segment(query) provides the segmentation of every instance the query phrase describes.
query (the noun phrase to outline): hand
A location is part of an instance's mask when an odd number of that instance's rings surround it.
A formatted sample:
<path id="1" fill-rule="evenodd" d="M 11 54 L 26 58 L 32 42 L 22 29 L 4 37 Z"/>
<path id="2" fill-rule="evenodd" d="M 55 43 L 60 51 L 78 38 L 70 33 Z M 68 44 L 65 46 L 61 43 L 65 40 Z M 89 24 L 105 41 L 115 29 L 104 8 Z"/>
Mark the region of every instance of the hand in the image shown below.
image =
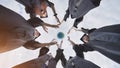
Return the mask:
<path id="1" fill-rule="evenodd" d="M 58 17 L 56 15 L 56 19 L 59 24 L 61 24 L 61 23 Z"/>
<path id="2" fill-rule="evenodd" d="M 71 27 L 67 33 L 68 35 L 70 33 L 72 29 L 77 31 L 77 28 L 73 27 Z"/>
<path id="3" fill-rule="evenodd" d="M 82 31 L 82 29 L 79 29 L 75 28 L 75 31 Z"/>
<path id="4" fill-rule="evenodd" d="M 57 43 L 57 42 L 54 38 L 50 43 L 50 45 L 58 44 Z"/>
<path id="5" fill-rule="evenodd" d="M 72 26 L 67 33 L 68 35 L 70 33 L 73 28 Z"/>
<path id="6" fill-rule="evenodd" d="M 68 40 L 70 40 L 70 37 L 68 35 Z"/>
<path id="7" fill-rule="evenodd" d="M 42 26 L 44 31 L 48 33 L 48 28 L 46 26 Z"/>
<path id="8" fill-rule="evenodd" d="M 59 28 L 59 24 L 55 25 L 52 26 L 55 28 Z"/>
<path id="9" fill-rule="evenodd" d="M 63 23 L 65 21 L 63 20 L 60 22 Z"/>

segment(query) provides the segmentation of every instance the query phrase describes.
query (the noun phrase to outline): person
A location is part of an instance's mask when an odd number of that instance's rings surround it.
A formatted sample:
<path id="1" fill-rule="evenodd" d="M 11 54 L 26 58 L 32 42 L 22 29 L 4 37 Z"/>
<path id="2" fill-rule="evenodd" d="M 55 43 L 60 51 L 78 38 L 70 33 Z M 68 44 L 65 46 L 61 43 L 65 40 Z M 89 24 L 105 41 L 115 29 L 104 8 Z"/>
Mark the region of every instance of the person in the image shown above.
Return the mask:
<path id="1" fill-rule="evenodd" d="M 82 52 L 88 52 L 86 51 L 90 49 L 91 48 L 86 49 L 85 46 L 84 46 L 81 44 L 77 44 L 70 39 L 70 37 L 68 37 L 68 41 L 73 45 L 73 50 L 75 51 L 76 55 L 76 56 L 68 60 L 66 64 L 65 68 L 101 68 L 99 66 L 92 62 L 85 59 L 84 57 L 84 53 Z"/>
<path id="2" fill-rule="evenodd" d="M 40 36 L 40 33 L 32 26 L 21 16 L 17 13 L 1 5 L 0 6 L 0 10 L 1 8 L 0 15 L 0 30 L 2 31 L 0 35 L 0 53 L 6 52 L 17 48 L 24 45 L 26 43 L 28 43 L 28 41 L 32 41 L 31 40 L 35 42 L 35 41 L 34 39 Z M 51 42 L 48 44 L 51 44 L 49 45 L 56 44 L 56 41 Z M 38 48 L 38 45 L 37 46 Z M 41 45 L 40 46 L 41 48 Z"/>
<path id="3" fill-rule="evenodd" d="M 61 60 L 61 65 L 62 63 L 63 68 L 65 68 L 67 61 L 64 54 L 63 53 L 64 49 L 62 49 L 62 47 L 63 39 L 60 44 L 57 44 L 58 47 L 57 52 L 58 59 Z"/>
<path id="4" fill-rule="evenodd" d="M 84 59 L 84 55 L 83 52 L 87 50 L 83 48 L 85 47 L 82 47 L 76 44 L 71 40 L 70 41 L 70 37 L 68 37 L 68 41 L 73 45 L 73 50 L 75 51 L 76 55 L 77 56 L 73 57 L 70 56 L 69 60 L 66 59 L 64 54 L 63 51 L 65 50 L 61 49 L 61 44 L 57 46 L 59 46 L 59 50 L 61 51 L 58 51 L 59 57 L 60 57 L 59 60 L 61 60 L 61 65 L 62 63 L 63 68 L 100 68 L 100 67 L 90 61 Z M 61 40 L 61 42 L 62 42 L 62 41 Z"/>
<path id="5" fill-rule="evenodd" d="M 38 58 L 33 59 L 22 63 L 14 66 L 11 68 L 56 68 L 54 67 L 55 65 L 55 64 L 50 67 L 48 67 L 48 63 L 47 62 L 51 60 L 53 59 L 51 58 L 53 58 L 51 54 L 48 54 L 49 50 L 49 48 L 45 47 L 41 47 L 41 49 L 40 49 Z M 51 61 L 51 62 L 55 63 L 55 60 Z"/>
<path id="6" fill-rule="evenodd" d="M 58 19 L 57 14 L 53 3 L 47 0 L 15 0 L 18 2 L 24 5 L 25 6 L 25 10 L 27 14 L 28 12 L 30 14 L 30 18 L 33 18 L 37 16 L 35 15 L 40 15 L 40 18 L 44 18 L 48 17 L 47 10 L 46 9 L 48 5 L 52 10 L 56 19 L 59 24 L 60 24 L 59 17 Z"/>
<path id="7" fill-rule="evenodd" d="M 68 32 L 68 35 L 72 29 L 77 29 L 78 28 L 78 24 L 82 21 L 83 21 L 83 19 L 85 15 L 86 14 L 92 9 L 98 7 L 100 5 L 100 1 L 102 0 L 69 0 L 68 10 L 67 8 L 66 13 L 67 14 L 65 14 L 63 19 L 62 22 L 68 20 L 66 19 L 70 16 L 68 15 L 71 15 L 71 18 L 75 18 L 74 24 L 73 25 Z"/>
<path id="8" fill-rule="evenodd" d="M 120 50 L 120 46 L 118 45 L 120 45 L 119 40 L 120 42 L 120 29 L 119 31 L 120 24 L 115 24 L 117 25 L 112 25 L 106 26 L 96 29 L 95 28 L 91 30 L 92 29 L 87 29 L 83 28 L 81 29 L 85 34 L 86 35 L 82 36 L 81 40 L 83 41 L 85 46 L 88 46 L 92 48 L 94 52 L 95 50 L 101 53 L 112 60 L 118 63 L 120 63 L 120 57 L 119 59 L 120 55 L 120 52 L 119 54 Z"/>
<path id="9" fill-rule="evenodd" d="M 50 24 L 46 23 L 39 18 L 37 17 L 33 17 L 35 18 L 28 19 L 27 22 L 32 26 L 35 28 L 39 26 L 43 26 L 41 27 L 45 30 L 44 31 L 48 33 L 48 31 L 47 27 L 58 28 L 59 26 L 59 24 L 55 25 Z"/>
<path id="10" fill-rule="evenodd" d="M 61 57 L 61 53 L 63 50 L 59 48 L 56 50 L 56 54 L 55 57 L 52 57 L 53 56 L 45 57 L 49 55 L 47 54 L 49 50 L 49 48 L 46 47 L 43 47 L 40 50 L 38 58 L 41 58 L 42 57 L 42 59 L 39 61 L 43 63 L 41 64 L 41 68 L 56 68 L 57 62 L 60 60 Z M 44 60 L 45 62 L 42 62 Z M 57 45 L 58 46 L 58 44 Z M 43 56 L 45 56 L 43 57 Z"/>
<path id="11" fill-rule="evenodd" d="M 37 63 L 41 63 L 40 68 L 56 68 L 56 64 L 57 62 L 56 61 L 51 54 L 46 54 L 49 52 L 49 48 L 47 47 L 42 47 L 39 52 L 39 54 L 38 58 L 41 58 L 39 62 Z"/>

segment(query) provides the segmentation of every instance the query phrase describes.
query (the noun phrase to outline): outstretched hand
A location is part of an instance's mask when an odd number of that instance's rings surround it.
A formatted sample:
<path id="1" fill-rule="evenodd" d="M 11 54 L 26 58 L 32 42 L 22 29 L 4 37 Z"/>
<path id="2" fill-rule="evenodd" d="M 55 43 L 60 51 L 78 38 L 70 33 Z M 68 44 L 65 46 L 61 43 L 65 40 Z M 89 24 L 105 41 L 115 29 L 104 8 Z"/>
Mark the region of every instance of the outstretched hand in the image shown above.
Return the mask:
<path id="1" fill-rule="evenodd" d="M 58 17 L 56 15 L 55 17 L 56 19 L 59 24 L 61 24 L 61 23 Z"/>
<path id="2" fill-rule="evenodd" d="M 67 34 L 69 34 L 74 27 L 72 27 L 68 30 Z"/>
<path id="3" fill-rule="evenodd" d="M 76 45 L 76 43 L 71 40 L 69 36 L 68 35 L 68 40 L 72 45 Z"/>
<path id="4" fill-rule="evenodd" d="M 70 37 L 68 35 L 68 40 L 70 40 Z"/>
<path id="5" fill-rule="evenodd" d="M 55 28 L 59 28 L 59 24 L 55 25 L 52 26 Z"/>
<path id="6" fill-rule="evenodd" d="M 57 44 L 57 42 L 54 38 L 50 43 L 52 45 Z"/>
<path id="7" fill-rule="evenodd" d="M 48 33 L 48 28 L 46 26 L 42 26 L 44 31 Z"/>
<path id="8" fill-rule="evenodd" d="M 77 31 L 81 31 L 81 29 L 78 29 L 74 27 L 71 27 L 67 33 L 68 34 L 73 30 Z"/>
<path id="9" fill-rule="evenodd" d="M 59 45 L 57 42 L 56 46 L 57 44 L 58 49 L 61 49 L 63 41 L 63 39 L 60 43 Z"/>

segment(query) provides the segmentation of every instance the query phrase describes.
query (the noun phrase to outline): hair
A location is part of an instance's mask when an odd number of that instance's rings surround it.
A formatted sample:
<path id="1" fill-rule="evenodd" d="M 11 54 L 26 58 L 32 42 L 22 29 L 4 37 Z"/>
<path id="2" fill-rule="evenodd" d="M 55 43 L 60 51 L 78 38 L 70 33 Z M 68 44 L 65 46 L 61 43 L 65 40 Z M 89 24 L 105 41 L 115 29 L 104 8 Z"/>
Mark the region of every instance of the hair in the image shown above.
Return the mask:
<path id="1" fill-rule="evenodd" d="M 34 45 L 36 44 L 40 44 L 40 43 L 34 40 L 29 40 L 31 41 L 27 41 L 23 46 L 28 49 L 34 50 L 38 48 L 40 48 Z"/>
<path id="2" fill-rule="evenodd" d="M 43 22 L 40 18 L 36 17 L 32 18 L 27 20 L 27 21 L 31 26 L 36 27 L 41 26 Z"/>
<path id="3" fill-rule="evenodd" d="M 42 47 L 39 52 L 39 56 L 37 57 L 39 57 L 48 53 L 49 52 L 49 48 L 45 47 Z"/>
<path id="4" fill-rule="evenodd" d="M 88 34 L 84 34 L 80 39 L 81 41 L 85 43 L 83 39 L 83 37 L 87 35 Z"/>

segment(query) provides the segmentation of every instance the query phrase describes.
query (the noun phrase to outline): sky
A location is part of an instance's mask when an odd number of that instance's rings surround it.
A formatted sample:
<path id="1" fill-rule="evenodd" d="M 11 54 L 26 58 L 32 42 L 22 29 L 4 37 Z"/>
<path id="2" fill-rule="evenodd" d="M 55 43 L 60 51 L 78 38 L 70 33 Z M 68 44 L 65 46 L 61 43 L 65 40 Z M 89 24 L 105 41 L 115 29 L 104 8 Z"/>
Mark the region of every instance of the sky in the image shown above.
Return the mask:
<path id="1" fill-rule="evenodd" d="M 116 24 L 120 24 L 120 19 L 119 21 L 120 15 L 120 7 L 119 9 L 120 4 L 120 0 L 102 0 L 100 6 L 96 8 L 93 9 L 85 15 L 83 20 L 78 26 L 79 28 L 83 27 L 86 28 L 99 28 L 108 25 Z M 72 48 L 72 46 L 67 40 L 67 36 L 71 36 L 69 37 L 77 43 L 77 44 L 82 43 L 79 39 L 84 34 L 81 32 L 77 31 L 73 31 L 69 34 L 67 34 L 68 31 L 71 27 L 73 25 L 74 19 L 68 18 L 68 20 L 60 25 L 58 29 L 50 28 L 49 27 L 48 33 L 44 32 L 42 28 L 40 27 L 37 28 L 42 35 L 37 39 L 37 41 L 42 42 L 49 42 L 53 39 L 55 38 L 58 42 L 59 44 L 60 42 L 62 40 L 57 38 L 57 34 L 58 32 L 62 32 L 66 35 L 65 36 L 63 39 L 64 42 L 63 43 L 62 47 L 64 50 L 64 52 L 65 56 L 68 60 L 69 56 L 75 56 L 75 54 Z M 8 52 L 2 53 L 0 53 L 0 68 L 10 68 L 16 65 L 21 63 L 38 57 L 39 51 L 39 49 L 35 50 L 30 50 L 24 48 L 24 47 L 20 47 L 16 49 Z M 120 64 L 117 63 L 113 61 L 96 51 L 92 52 L 89 52 L 85 53 L 85 59 L 86 59 L 95 63 L 102 68 L 120 68 Z M 0 4 L 16 12 L 25 18 L 26 20 L 29 19 L 29 15 L 25 13 L 24 6 L 18 3 L 14 0 L 0 0 Z M 66 10 L 68 6 L 68 0 L 49 0 L 54 3 L 55 3 L 55 5 L 56 11 L 60 20 L 60 22 L 63 18 Z M 48 18 L 43 19 L 41 19 L 48 23 L 53 24 L 57 24 L 57 23 L 53 15 L 52 11 L 48 6 L 47 10 L 48 12 Z M 52 53 L 53 56 L 55 56 L 57 48 L 57 47 L 58 46 L 54 45 L 50 47 L 50 52 L 48 53 Z M 57 65 L 57 68 L 62 68 L 60 61 Z"/>

